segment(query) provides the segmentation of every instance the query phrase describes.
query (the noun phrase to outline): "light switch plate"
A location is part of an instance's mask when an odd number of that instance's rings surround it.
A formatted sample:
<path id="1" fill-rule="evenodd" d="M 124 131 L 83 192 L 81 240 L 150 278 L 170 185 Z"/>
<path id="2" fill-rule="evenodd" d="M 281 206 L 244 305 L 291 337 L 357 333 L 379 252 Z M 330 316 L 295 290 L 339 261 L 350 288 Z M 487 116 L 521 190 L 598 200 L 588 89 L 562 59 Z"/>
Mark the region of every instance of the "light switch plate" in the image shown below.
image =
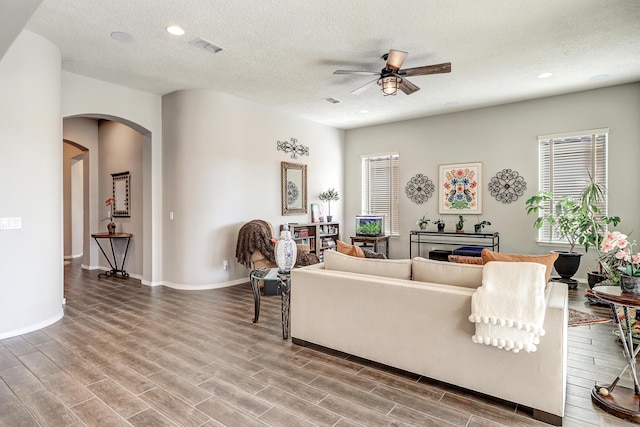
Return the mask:
<path id="1" fill-rule="evenodd" d="M 0 230 L 16 229 L 20 229 L 22 228 L 21 221 L 21 217 L 3 217 L 5 218 L 0 218 Z"/>

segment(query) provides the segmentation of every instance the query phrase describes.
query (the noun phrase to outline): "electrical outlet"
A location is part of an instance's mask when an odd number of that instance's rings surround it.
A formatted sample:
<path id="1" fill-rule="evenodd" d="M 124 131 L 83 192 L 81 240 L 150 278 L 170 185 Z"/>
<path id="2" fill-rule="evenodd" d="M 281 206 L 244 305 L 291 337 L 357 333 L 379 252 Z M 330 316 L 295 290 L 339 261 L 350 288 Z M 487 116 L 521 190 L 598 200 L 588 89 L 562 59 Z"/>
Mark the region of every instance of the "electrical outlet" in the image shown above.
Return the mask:
<path id="1" fill-rule="evenodd" d="M 223 266 L 224 270 L 229 270 L 229 264 L 228 260 L 224 260 L 223 262 Z"/>

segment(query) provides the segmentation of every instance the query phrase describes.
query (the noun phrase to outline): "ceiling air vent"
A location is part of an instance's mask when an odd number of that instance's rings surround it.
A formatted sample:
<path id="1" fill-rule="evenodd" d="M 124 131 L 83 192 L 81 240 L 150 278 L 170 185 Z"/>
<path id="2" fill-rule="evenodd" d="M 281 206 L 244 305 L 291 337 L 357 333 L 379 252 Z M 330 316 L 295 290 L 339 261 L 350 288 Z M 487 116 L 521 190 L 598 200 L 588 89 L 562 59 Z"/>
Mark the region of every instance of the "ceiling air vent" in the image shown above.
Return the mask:
<path id="1" fill-rule="evenodd" d="M 196 47 L 201 48 L 215 54 L 225 49 L 211 42 L 201 38 L 199 38 L 192 41 L 191 44 Z"/>
<path id="2" fill-rule="evenodd" d="M 324 100 L 331 103 L 335 104 L 340 102 L 340 101 L 334 98 L 330 97 L 327 97 L 322 99 Z"/>

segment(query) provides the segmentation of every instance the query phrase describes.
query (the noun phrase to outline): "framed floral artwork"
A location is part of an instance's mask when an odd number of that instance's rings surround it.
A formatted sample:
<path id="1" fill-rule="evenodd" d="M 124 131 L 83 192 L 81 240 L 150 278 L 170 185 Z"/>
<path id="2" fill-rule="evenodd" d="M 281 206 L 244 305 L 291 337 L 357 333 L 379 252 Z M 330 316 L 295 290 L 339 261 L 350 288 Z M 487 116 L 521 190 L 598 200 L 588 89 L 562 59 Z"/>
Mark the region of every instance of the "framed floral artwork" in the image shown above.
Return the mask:
<path id="1" fill-rule="evenodd" d="M 459 215 L 470 214 L 482 214 L 482 187 L 481 183 L 482 175 L 482 162 L 472 162 L 470 163 L 444 164 L 439 166 L 439 214 L 455 214 Z"/>

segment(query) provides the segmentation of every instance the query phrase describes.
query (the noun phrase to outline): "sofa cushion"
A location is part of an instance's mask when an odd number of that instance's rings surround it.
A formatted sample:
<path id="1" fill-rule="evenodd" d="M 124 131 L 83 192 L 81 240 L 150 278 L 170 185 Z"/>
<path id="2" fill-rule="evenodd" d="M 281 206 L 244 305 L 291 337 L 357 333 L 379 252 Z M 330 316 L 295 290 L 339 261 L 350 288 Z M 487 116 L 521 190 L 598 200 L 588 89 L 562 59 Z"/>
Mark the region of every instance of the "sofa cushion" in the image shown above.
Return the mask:
<path id="1" fill-rule="evenodd" d="M 343 254 L 363 258 L 365 258 L 365 254 L 359 246 L 355 245 L 350 245 L 340 240 L 337 240 L 337 251 Z"/>
<path id="2" fill-rule="evenodd" d="M 399 260 L 366 258 L 360 258 L 346 255 L 336 251 L 325 250 L 324 255 L 324 266 L 326 270 L 331 270 L 370 275 L 392 278 L 404 279 L 408 280 L 411 279 L 412 261 L 408 259 Z"/>
<path id="3" fill-rule="evenodd" d="M 546 281 L 548 283 L 552 272 L 554 263 L 558 257 L 558 253 L 552 253 L 545 255 L 530 255 L 494 252 L 486 248 L 482 250 L 482 257 L 485 264 L 492 261 L 515 262 L 534 262 L 542 264 L 546 266 L 546 272 L 545 277 Z"/>
<path id="4" fill-rule="evenodd" d="M 436 283 L 463 287 L 472 288 L 478 288 L 482 283 L 482 278 L 483 266 L 479 265 L 452 263 L 427 259 L 419 257 L 417 257 L 412 260 L 413 281 Z"/>

